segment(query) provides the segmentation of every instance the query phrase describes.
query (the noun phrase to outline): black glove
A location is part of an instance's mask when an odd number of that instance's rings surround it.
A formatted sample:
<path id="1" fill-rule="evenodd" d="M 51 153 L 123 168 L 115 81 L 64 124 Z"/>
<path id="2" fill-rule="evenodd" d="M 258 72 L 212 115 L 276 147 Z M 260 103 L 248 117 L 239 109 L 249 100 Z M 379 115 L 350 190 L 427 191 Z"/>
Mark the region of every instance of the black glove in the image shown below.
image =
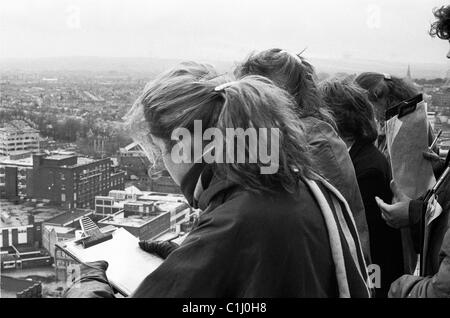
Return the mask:
<path id="1" fill-rule="evenodd" d="M 169 241 L 150 241 L 152 240 L 147 241 L 143 240 L 145 241 L 140 241 L 139 244 L 140 248 L 149 253 L 157 255 L 163 259 L 166 259 L 169 255 L 171 253 L 177 248 L 179 247 L 179 245 L 173 242 Z"/>

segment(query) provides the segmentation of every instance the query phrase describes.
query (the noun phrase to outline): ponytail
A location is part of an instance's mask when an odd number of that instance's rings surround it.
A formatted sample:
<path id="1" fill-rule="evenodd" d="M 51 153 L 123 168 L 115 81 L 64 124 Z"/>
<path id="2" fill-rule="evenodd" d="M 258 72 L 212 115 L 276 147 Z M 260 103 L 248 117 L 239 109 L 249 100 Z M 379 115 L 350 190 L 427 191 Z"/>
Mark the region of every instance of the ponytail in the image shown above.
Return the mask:
<path id="1" fill-rule="evenodd" d="M 279 146 L 276 154 L 269 154 L 278 156 L 278 171 L 273 174 L 261 174 L 260 171 L 267 165 L 258 158 L 257 163 L 239 163 L 234 157 L 232 163 L 222 164 L 217 164 L 217 172 L 238 184 L 242 184 L 248 189 L 269 192 L 278 185 L 290 192 L 295 191 L 299 176 L 313 178 L 312 165 L 307 149 L 304 133 L 295 113 L 295 102 L 287 92 L 274 85 L 269 79 L 259 76 L 248 76 L 224 86 L 220 92 L 224 98 L 224 103 L 216 125 L 225 135 L 228 129 L 243 129 L 254 128 L 257 133 L 257 139 L 265 144 L 273 151 L 272 143 L 278 142 Z M 236 142 L 227 138 L 225 148 L 228 156 L 230 152 L 237 156 L 231 147 L 235 146 Z M 252 151 L 247 141 L 245 148 L 245 159 L 251 159 Z M 277 134 L 271 134 L 273 128 L 277 130 Z M 273 140 L 274 136 L 279 140 Z"/>

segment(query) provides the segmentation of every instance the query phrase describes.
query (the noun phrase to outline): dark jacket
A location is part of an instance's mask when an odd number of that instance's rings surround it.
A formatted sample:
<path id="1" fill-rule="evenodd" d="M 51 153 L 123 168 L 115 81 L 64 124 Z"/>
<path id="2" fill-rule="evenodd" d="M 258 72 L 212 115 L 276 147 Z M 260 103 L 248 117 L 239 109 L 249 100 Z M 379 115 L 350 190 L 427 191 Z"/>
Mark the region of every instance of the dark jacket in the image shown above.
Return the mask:
<path id="1" fill-rule="evenodd" d="M 163 263 L 140 284 L 132 297 L 338 297 L 337 275 L 333 261 L 328 233 L 323 216 L 317 202 L 313 198 L 309 189 L 301 180 L 299 193 L 291 194 L 281 190 L 274 196 L 256 194 L 243 190 L 240 186 L 218 178 L 214 174 L 204 188 L 197 200 L 193 194 L 196 182 L 200 177 L 194 172 L 187 175 L 188 184 L 182 184 L 183 192 L 192 205 L 203 210 L 198 223 L 179 247 L 171 253 Z M 364 279 L 360 279 L 342 231 L 338 234 L 343 244 L 343 252 L 349 289 L 352 297 L 368 297 Z M 71 294 L 70 289 L 68 295 L 72 297 L 77 296 L 76 292 Z M 358 258 L 362 261 L 362 252 Z"/>
<path id="2" fill-rule="evenodd" d="M 410 227 L 415 231 L 412 231 L 417 253 L 422 253 L 423 276 L 404 275 L 393 283 L 389 293 L 390 297 L 430 298 L 441 297 L 450 297 L 450 220 L 449 216 L 450 212 L 450 178 L 448 178 L 437 193 L 437 201 L 442 208 L 442 213 L 427 225 L 426 234 L 424 238 L 423 246 L 421 246 L 420 229 L 419 227 L 422 214 L 426 208 L 425 202 L 423 202 L 423 197 L 410 202 L 409 210 L 410 218 Z"/>
<path id="3" fill-rule="evenodd" d="M 392 194 L 390 188 L 391 175 L 388 162 L 384 156 L 372 143 L 363 141 L 357 141 L 352 146 L 350 150 L 350 155 L 354 165 L 358 182 L 365 208 L 366 217 L 369 229 L 372 264 L 376 264 L 380 266 L 381 272 L 381 288 L 376 290 L 376 297 L 386 297 L 391 283 L 401 275 L 403 274 L 403 256 L 402 249 L 401 232 L 388 226 L 382 218 L 380 210 L 375 200 L 376 195 L 385 202 L 391 202 L 392 198 Z"/>
<path id="4" fill-rule="evenodd" d="M 335 187 L 340 191 L 348 203 L 353 214 L 367 264 L 371 262 L 370 256 L 369 233 L 363 201 L 360 192 L 353 165 L 346 145 L 332 126 L 325 122 L 313 117 L 302 118 L 308 143 L 315 160 L 314 162 L 318 167 L 322 175 Z"/>

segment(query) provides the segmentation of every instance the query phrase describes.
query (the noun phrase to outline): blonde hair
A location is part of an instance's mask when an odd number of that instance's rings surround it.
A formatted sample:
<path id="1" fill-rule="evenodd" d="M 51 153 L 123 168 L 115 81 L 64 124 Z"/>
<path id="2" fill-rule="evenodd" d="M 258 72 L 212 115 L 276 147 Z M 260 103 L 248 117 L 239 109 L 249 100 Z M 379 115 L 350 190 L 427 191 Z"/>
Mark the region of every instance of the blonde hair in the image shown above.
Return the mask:
<path id="1" fill-rule="evenodd" d="M 279 169 L 275 174 L 260 175 L 260 169 L 264 164 L 259 161 L 255 163 L 214 163 L 214 168 L 217 174 L 238 184 L 251 191 L 273 192 L 277 186 L 291 192 L 297 189 L 299 176 L 313 178 L 313 171 L 302 127 L 298 120 L 294 110 L 295 102 L 288 93 L 275 85 L 269 79 L 259 76 L 247 76 L 227 85 L 220 89 L 215 89 L 220 85 L 230 81 L 229 77 L 221 76 L 209 65 L 190 62 L 182 64 L 163 74 L 147 85 L 144 92 L 137 102 L 134 111 L 138 116 L 129 116 L 128 120 L 129 126 L 133 126 L 133 117 L 139 121 L 139 114 L 144 114 L 149 134 L 162 139 L 169 148 L 173 143 L 170 136 L 176 128 L 186 128 L 193 134 L 194 120 L 201 120 L 203 130 L 210 128 L 217 128 L 224 133 L 227 128 L 278 128 L 280 132 L 279 141 Z M 246 144 L 246 158 L 248 158 L 248 144 Z"/>

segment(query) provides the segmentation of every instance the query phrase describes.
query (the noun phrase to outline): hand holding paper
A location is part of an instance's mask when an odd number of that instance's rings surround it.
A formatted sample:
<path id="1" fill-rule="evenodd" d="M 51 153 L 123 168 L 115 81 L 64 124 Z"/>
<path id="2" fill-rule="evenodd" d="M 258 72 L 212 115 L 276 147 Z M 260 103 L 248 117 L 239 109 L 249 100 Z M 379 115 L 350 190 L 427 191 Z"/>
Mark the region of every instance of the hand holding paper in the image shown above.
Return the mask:
<path id="1" fill-rule="evenodd" d="M 390 226 L 397 229 L 407 227 L 409 226 L 409 204 L 411 199 L 398 189 L 398 187 L 392 179 L 390 186 L 394 196 L 393 204 L 388 204 L 384 202 L 384 201 L 377 197 L 375 199 L 382 213 L 382 217 L 386 222 Z"/>

